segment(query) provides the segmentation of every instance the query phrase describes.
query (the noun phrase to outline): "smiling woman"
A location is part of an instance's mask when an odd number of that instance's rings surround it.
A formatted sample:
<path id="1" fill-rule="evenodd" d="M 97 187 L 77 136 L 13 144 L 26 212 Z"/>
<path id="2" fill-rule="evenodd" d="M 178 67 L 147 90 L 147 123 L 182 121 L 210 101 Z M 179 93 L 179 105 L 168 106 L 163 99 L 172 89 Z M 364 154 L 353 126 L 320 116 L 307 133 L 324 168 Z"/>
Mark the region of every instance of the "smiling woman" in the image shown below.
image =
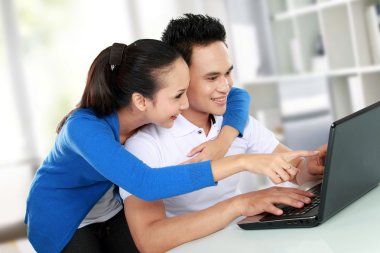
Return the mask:
<path id="1" fill-rule="evenodd" d="M 0 128 L 0 203 L 8 203 L 0 209 L 0 242 L 26 236 L 26 225 L 22 226 L 25 214 L 25 206 L 28 189 L 33 175 L 39 164 L 56 137 L 54 131 L 60 118 L 76 103 L 83 86 L 77 84 L 82 82 L 84 74 L 88 67 L 90 59 L 97 53 L 98 49 L 116 39 L 121 40 L 131 40 L 127 29 L 128 23 L 125 19 L 126 10 L 124 1 L 114 1 L 112 5 L 97 3 L 91 3 L 91 12 L 83 11 L 87 1 L 75 1 L 19 0 L 15 1 L 5 0 L 0 2 L 0 81 L 1 85 L 0 100 L 1 114 L 3 119 Z M 90 31 L 89 26 L 97 26 L 97 31 Z M 119 22 L 117 29 L 112 27 L 112 22 Z M 98 20 L 100 13 L 105 17 L 113 17 Z M 73 38 L 77 39 L 73 47 Z M 97 36 L 100 32 L 105 36 Z M 120 29 L 126 31 L 121 34 Z"/>

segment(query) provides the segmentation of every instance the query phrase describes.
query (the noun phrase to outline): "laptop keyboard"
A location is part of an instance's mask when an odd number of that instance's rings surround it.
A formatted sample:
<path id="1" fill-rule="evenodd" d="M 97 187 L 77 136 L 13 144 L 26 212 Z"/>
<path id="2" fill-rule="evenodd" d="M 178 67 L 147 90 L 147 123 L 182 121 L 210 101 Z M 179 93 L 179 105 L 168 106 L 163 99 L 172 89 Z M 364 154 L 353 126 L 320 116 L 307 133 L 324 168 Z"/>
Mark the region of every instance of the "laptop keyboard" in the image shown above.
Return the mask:
<path id="1" fill-rule="evenodd" d="M 289 206 L 281 207 L 279 207 L 283 210 L 283 214 L 279 216 L 277 215 L 271 214 L 269 213 L 260 220 L 262 221 L 266 221 L 275 219 L 279 219 L 280 217 L 287 218 L 295 217 L 304 215 L 309 212 L 320 204 L 320 198 L 321 184 L 319 184 L 308 190 L 310 192 L 314 193 L 315 195 L 312 199 L 311 203 L 306 205 L 305 204 L 303 208 L 297 208 Z"/>

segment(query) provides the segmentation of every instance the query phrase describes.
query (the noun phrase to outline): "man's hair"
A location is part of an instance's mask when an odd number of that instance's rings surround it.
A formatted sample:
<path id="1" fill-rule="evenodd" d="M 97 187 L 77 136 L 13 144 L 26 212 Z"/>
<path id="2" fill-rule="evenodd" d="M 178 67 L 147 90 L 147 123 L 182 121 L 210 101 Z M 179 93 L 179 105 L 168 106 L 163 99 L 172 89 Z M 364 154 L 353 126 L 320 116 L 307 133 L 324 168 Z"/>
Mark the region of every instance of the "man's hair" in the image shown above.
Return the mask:
<path id="1" fill-rule="evenodd" d="M 193 46 L 206 46 L 214 42 L 219 41 L 225 43 L 226 37 L 226 32 L 224 27 L 220 20 L 206 15 L 197 15 L 188 13 L 176 19 L 171 20 L 164 31 L 161 37 L 162 41 L 174 47 L 183 57 L 189 66 L 191 63 L 191 59 Z"/>

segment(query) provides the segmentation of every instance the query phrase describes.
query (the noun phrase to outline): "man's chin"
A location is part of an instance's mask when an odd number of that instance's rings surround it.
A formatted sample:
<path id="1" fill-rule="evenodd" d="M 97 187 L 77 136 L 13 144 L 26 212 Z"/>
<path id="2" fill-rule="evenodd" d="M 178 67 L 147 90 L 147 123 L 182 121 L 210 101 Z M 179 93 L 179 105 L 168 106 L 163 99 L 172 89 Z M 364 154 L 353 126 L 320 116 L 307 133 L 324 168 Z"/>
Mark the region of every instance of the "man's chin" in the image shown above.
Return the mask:
<path id="1" fill-rule="evenodd" d="M 226 110 L 225 109 L 223 110 L 214 110 L 211 112 L 209 113 L 216 116 L 223 116 L 225 114 Z"/>

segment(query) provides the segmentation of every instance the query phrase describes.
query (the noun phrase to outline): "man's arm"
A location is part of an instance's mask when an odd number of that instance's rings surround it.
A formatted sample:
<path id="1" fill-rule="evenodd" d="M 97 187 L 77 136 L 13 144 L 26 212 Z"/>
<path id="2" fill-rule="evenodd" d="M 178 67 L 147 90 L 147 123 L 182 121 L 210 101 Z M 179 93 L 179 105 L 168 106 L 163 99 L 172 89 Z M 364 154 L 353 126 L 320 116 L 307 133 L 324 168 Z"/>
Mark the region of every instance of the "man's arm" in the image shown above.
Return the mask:
<path id="1" fill-rule="evenodd" d="M 148 202 L 141 200 L 133 196 L 124 199 L 125 213 L 131 233 L 136 245 L 140 252 L 163 252 L 187 242 L 206 236 L 223 228 L 230 222 L 240 215 L 237 212 L 230 203 L 230 201 L 223 202 L 204 210 L 179 216 L 168 218 L 166 216 L 163 201 Z"/>
<path id="2" fill-rule="evenodd" d="M 292 188 L 275 187 L 267 189 L 237 196 L 200 211 L 169 218 L 166 217 L 163 201 L 147 202 L 132 196 L 127 197 L 124 201 L 125 213 L 132 236 L 140 252 L 163 252 L 187 242 L 209 235 L 223 228 L 239 216 L 252 216 L 264 212 L 269 212 L 278 215 L 282 214 L 282 210 L 278 209 L 274 204 L 283 204 L 292 206 L 298 208 L 302 207 L 305 203 L 310 203 L 312 194 Z"/>
<path id="3" fill-rule="evenodd" d="M 124 203 L 125 215 L 133 238 L 138 248 L 142 252 L 163 252 L 184 243 L 204 236 L 221 229 L 234 219 L 240 215 L 233 207 L 230 203 L 232 200 L 214 206 L 208 209 L 198 212 L 171 218 L 166 217 L 163 201 L 156 201 L 150 202 L 144 201 L 134 196 L 130 195 L 121 189 L 121 196 L 125 198 Z M 156 138 L 152 136 L 140 131 L 137 135 L 129 139 L 126 143 L 126 148 L 150 166 L 162 166 L 163 164 L 160 153 L 160 145 Z M 230 161 L 224 161 L 232 168 L 233 159 Z M 207 224 L 212 221 L 212 226 Z M 144 149 L 139 148 L 142 145 Z"/>

